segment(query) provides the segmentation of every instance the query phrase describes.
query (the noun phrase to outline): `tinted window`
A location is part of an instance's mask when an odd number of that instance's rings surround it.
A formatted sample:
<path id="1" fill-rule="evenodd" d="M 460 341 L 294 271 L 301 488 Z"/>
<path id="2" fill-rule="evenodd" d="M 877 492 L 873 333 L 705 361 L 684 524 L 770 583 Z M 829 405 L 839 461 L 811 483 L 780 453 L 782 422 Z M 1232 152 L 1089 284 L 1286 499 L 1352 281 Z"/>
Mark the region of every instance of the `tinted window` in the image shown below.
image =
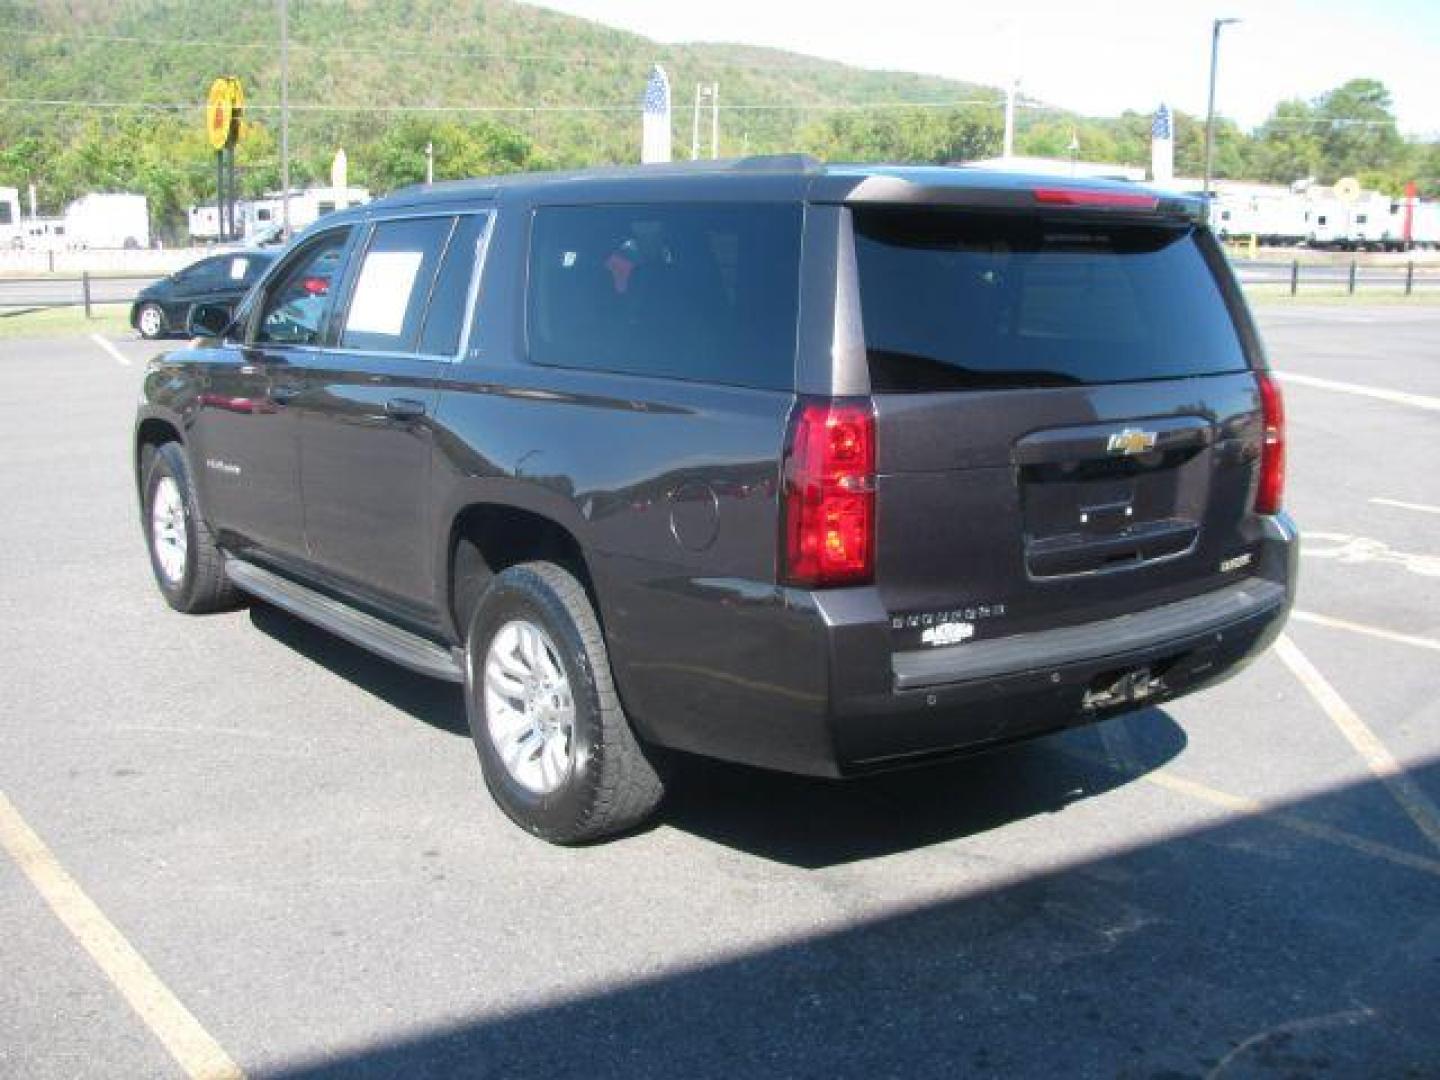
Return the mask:
<path id="1" fill-rule="evenodd" d="M 0 202 L 0 224 L 12 224 L 14 220 L 12 208 L 10 202 Z"/>
<path id="2" fill-rule="evenodd" d="M 1053 217 L 887 209 L 856 211 L 855 222 L 862 311 L 873 388 L 878 391 L 1105 383 L 1243 370 L 1247 362 L 1214 276 L 1189 226 Z"/>
<path id="3" fill-rule="evenodd" d="M 206 259 L 187 268 L 181 272 L 180 279 L 188 285 L 201 286 L 208 286 L 216 283 L 220 280 L 222 264 L 228 263 L 229 259 Z"/>
<path id="4" fill-rule="evenodd" d="M 434 285 L 421 337 L 420 352 L 428 355 L 453 356 L 457 353 L 469 296 L 469 289 L 478 251 L 478 243 L 487 219 L 479 215 L 468 215 L 460 219 L 451 238 Z"/>
<path id="5" fill-rule="evenodd" d="M 378 351 L 413 352 L 440 258 L 455 221 L 451 217 L 387 221 L 376 226 L 356 277 L 340 342 L 343 347 Z"/>
<path id="6" fill-rule="evenodd" d="M 529 340 L 532 359 L 537 363 L 768 388 L 792 388 L 801 218 L 799 206 L 751 205 L 558 207 L 540 209 L 535 216 L 530 263 Z"/>
<path id="7" fill-rule="evenodd" d="M 267 289 L 256 337 L 257 341 L 281 344 L 313 344 L 319 341 L 333 300 L 333 283 L 341 265 L 340 261 L 350 230 L 346 228 L 331 231 L 300 249 L 280 271 L 271 287 Z"/>

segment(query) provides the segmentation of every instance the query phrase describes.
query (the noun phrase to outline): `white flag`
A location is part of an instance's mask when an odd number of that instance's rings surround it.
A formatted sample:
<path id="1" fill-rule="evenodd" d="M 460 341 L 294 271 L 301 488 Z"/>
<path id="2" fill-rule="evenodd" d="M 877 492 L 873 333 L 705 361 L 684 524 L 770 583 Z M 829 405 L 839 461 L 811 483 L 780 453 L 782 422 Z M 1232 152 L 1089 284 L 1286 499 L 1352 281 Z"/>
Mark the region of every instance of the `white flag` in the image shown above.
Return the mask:
<path id="1" fill-rule="evenodd" d="M 1170 184 L 1173 180 L 1174 135 L 1172 116 L 1168 106 L 1162 103 L 1155 114 L 1152 124 L 1152 150 L 1151 179 L 1158 184 Z"/>
<path id="2" fill-rule="evenodd" d="M 671 93 L 669 80 L 662 68 L 657 65 L 652 70 L 645 89 L 642 110 L 642 163 L 671 162 Z"/>

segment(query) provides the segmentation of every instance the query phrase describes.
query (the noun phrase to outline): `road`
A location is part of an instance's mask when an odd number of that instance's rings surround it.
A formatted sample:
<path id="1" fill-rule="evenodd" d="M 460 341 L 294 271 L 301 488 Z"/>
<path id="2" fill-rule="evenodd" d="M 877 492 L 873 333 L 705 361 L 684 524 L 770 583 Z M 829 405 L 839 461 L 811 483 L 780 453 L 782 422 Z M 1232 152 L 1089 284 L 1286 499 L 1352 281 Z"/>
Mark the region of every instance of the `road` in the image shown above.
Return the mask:
<path id="1" fill-rule="evenodd" d="M 843 785 L 690 762 L 653 829 L 579 851 L 548 847 L 513 829 L 483 794 L 457 691 L 395 669 L 268 608 L 197 619 L 171 613 L 153 589 L 138 530 L 126 446 L 146 345 L 116 337 L 116 355 L 88 339 L 0 343 L 0 397 L 10 405 L 0 437 L 0 679 L 5 687 L 0 772 L 0 1076 L 224 1076 L 230 1063 L 252 1076 L 735 1077 L 739 1076 L 1432 1077 L 1440 1060 L 1440 833 L 1433 833 L 1440 770 L 1440 310 L 1349 307 L 1260 309 L 1291 417 L 1291 505 L 1307 536 L 1299 610 L 1286 647 L 1220 687 L 1169 706 L 949 766 Z"/>
<path id="2" fill-rule="evenodd" d="M 0 278 L 0 311 L 7 309 L 22 309 L 61 306 L 78 306 L 84 303 L 84 285 L 79 275 L 62 277 Z M 140 290 L 159 279 L 153 276 L 106 277 L 94 276 L 89 280 L 92 303 L 131 302 Z"/>

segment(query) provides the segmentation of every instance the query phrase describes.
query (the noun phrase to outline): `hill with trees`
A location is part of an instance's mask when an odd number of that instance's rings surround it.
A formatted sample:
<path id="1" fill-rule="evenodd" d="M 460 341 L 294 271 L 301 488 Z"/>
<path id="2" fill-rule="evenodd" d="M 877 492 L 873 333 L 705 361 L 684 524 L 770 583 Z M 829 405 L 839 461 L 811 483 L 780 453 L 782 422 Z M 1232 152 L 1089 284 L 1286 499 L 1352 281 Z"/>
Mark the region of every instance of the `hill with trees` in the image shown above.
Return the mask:
<path id="1" fill-rule="evenodd" d="M 636 160 L 639 100 L 651 63 L 663 62 L 674 88 L 676 156 L 688 154 L 693 86 L 702 80 L 720 82 L 722 155 L 803 150 L 831 160 L 954 161 L 1000 153 L 1003 93 L 996 88 L 912 73 L 872 71 L 783 51 L 736 45 L 664 45 L 634 34 L 511 0 L 306 0 L 289 6 L 292 182 L 326 182 L 333 152 L 346 148 L 352 181 L 382 191 L 423 178 L 425 144 L 434 143 L 437 178 Z M 200 103 L 212 78 L 230 73 L 244 80 L 250 108 L 238 154 L 242 191 L 251 195 L 278 187 L 279 34 L 275 3 L 219 6 L 199 0 L 0 0 L 0 184 L 38 186 L 43 211 L 53 212 L 87 190 L 138 190 L 149 196 L 157 229 L 173 236 L 183 230 L 185 206 L 214 198 L 214 160 L 204 136 Z M 1412 176 L 1440 195 L 1438 146 L 1406 143 L 1397 132 L 1384 86 L 1360 79 L 1311 102 L 1286 102 L 1253 134 L 1223 120 L 1217 125 L 1216 174 L 1279 181 L 1356 174 L 1372 184 L 1395 190 Z M 1149 115 L 1091 118 L 1028 101 L 1017 124 L 1017 151 L 1064 157 L 1073 137 L 1083 158 L 1144 165 L 1149 159 Z M 1177 171 L 1198 175 L 1204 128 L 1194 117 L 1177 115 Z"/>

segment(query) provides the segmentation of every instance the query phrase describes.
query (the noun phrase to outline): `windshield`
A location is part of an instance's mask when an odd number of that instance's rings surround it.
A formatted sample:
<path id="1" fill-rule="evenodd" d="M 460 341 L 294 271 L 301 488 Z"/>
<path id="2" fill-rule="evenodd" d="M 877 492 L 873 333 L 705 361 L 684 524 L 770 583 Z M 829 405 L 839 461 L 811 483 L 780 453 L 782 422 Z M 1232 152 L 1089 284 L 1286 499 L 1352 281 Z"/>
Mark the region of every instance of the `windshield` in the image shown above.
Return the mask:
<path id="1" fill-rule="evenodd" d="M 873 390 L 881 392 L 1109 383 L 1238 371 L 1248 365 L 1213 272 L 1190 225 L 1051 216 L 885 208 L 854 211 L 862 311 Z"/>

